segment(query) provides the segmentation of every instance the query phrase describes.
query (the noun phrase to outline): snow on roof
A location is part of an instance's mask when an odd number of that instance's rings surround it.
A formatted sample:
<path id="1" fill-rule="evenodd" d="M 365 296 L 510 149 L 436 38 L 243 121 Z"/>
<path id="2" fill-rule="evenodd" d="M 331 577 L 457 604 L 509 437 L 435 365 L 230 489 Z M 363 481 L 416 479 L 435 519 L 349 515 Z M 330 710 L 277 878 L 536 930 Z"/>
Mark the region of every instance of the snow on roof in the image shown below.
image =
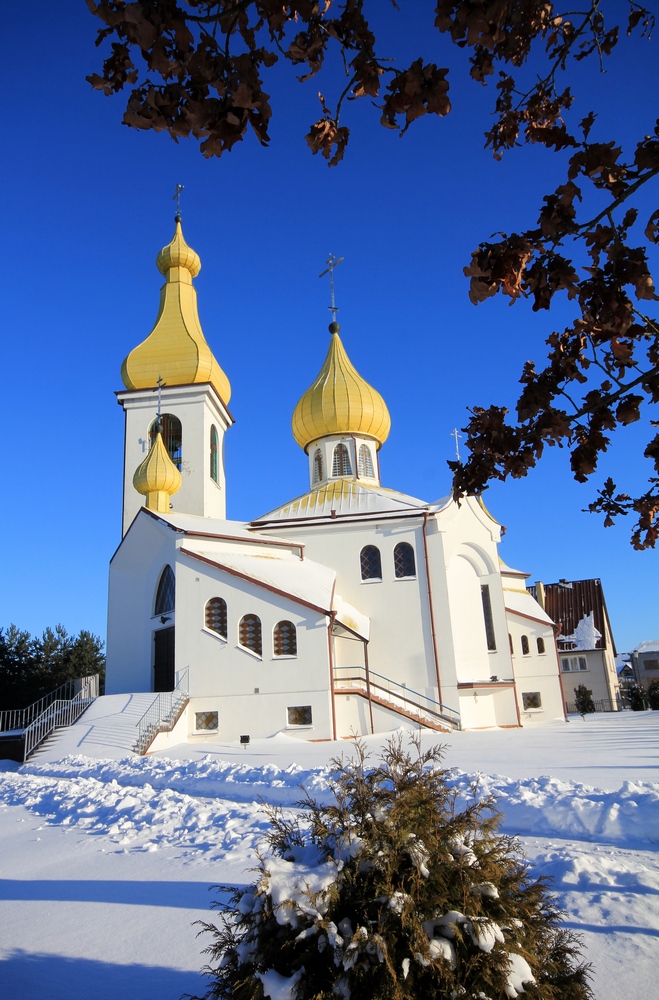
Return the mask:
<path id="1" fill-rule="evenodd" d="M 334 599 L 334 608 L 337 620 L 342 624 L 365 639 L 369 640 L 370 628 L 370 619 L 357 610 L 347 602 L 342 599 L 339 595 L 335 594 Z"/>
<path id="2" fill-rule="evenodd" d="M 509 566 L 499 557 L 499 566 L 501 574 L 505 576 L 514 576 L 521 577 L 525 579 L 529 577 L 531 574 L 513 568 Z"/>
<path id="3" fill-rule="evenodd" d="M 551 625 L 553 625 L 553 621 L 531 595 L 528 591 L 514 590 L 503 588 L 505 609 L 513 613 L 516 613 L 528 616 Z"/>
<path id="4" fill-rule="evenodd" d="M 633 651 L 634 653 L 659 652 L 659 639 L 655 640 L 647 640 L 639 644 Z"/>
<path id="5" fill-rule="evenodd" d="M 424 510 L 428 509 L 428 504 L 418 499 L 394 490 L 346 479 L 340 479 L 313 487 L 309 492 L 255 519 L 254 524 L 270 521 L 330 517 L 334 511 L 334 516 Z"/>
<path id="6" fill-rule="evenodd" d="M 202 534 L 206 536 L 218 536 L 250 541 L 261 538 L 265 544 L 272 544 L 273 540 L 270 536 L 260 535 L 250 528 L 246 522 L 205 517 L 198 515 L 186 514 L 172 511 L 165 513 L 159 512 L 153 516 L 168 523 L 174 528 L 187 534 Z M 291 541 L 291 546 L 299 547 L 300 543 Z M 281 542 L 280 538 L 277 543 Z"/>

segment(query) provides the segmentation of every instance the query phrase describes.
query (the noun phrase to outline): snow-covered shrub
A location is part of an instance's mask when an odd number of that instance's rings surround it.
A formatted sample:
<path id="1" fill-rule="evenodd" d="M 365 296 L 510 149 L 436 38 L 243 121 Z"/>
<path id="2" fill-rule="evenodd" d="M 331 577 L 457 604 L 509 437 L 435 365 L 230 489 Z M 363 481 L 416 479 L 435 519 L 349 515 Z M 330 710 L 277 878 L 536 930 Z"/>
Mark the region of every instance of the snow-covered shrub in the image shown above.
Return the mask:
<path id="1" fill-rule="evenodd" d="M 577 711 L 583 716 L 590 713 L 594 713 L 596 711 L 591 691 L 581 684 L 574 689 L 575 704 Z"/>
<path id="2" fill-rule="evenodd" d="M 646 707 L 646 694 L 642 687 L 636 684 L 628 686 L 627 693 L 630 706 L 633 711 L 643 711 Z"/>
<path id="3" fill-rule="evenodd" d="M 332 783 L 334 803 L 324 806 L 307 797 L 300 805 L 303 813 L 291 820 L 275 809 L 270 811 L 272 825 L 266 850 L 259 859 L 255 881 L 246 888 L 217 887 L 231 898 L 216 905 L 222 914 L 219 924 L 202 924 L 214 939 L 206 951 L 211 959 L 204 972 L 213 979 L 205 998 L 293 1000 L 505 1000 L 523 995 L 540 1000 L 585 1000 L 592 997 L 588 984 L 588 967 L 579 961 L 579 942 L 559 924 L 560 915 L 544 881 L 530 876 L 515 840 L 498 833 L 498 816 L 492 799 L 479 799 L 477 787 L 467 807 L 461 810 L 440 766 L 441 748 L 423 752 L 415 741 L 408 747 L 394 737 L 384 751 L 378 766 L 369 767 L 364 747 L 358 743 L 352 759 L 337 761 Z"/>

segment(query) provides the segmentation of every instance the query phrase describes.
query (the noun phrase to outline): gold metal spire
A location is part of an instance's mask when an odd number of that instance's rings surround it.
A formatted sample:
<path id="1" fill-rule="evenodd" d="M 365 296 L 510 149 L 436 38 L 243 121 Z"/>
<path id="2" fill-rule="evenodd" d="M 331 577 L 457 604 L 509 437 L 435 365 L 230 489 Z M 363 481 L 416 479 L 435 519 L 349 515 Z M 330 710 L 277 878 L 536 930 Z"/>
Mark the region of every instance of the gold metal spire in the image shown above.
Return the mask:
<path id="1" fill-rule="evenodd" d="M 145 506 L 150 510 L 162 512 L 168 512 L 170 508 L 170 498 L 180 489 L 182 482 L 181 473 L 172 461 L 162 440 L 162 425 L 158 422 L 155 435 L 148 454 L 135 471 L 133 479 L 133 484 L 137 492 L 145 496 Z"/>
<path id="2" fill-rule="evenodd" d="M 201 270 L 201 259 L 185 241 L 181 227 L 181 216 L 176 214 L 174 239 L 158 253 L 156 264 L 166 280 L 161 290 L 159 312 L 152 333 L 126 357 L 122 365 L 121 376 L 127 389 L 156 388 L 158 376 L 169 386 L 196 383 L 212 383 L 225 406 L 229 402 L 231 391 L 229 380 L 214 357 L 202 331 L 198 316 L 196 291 L 191 281 Z"/>

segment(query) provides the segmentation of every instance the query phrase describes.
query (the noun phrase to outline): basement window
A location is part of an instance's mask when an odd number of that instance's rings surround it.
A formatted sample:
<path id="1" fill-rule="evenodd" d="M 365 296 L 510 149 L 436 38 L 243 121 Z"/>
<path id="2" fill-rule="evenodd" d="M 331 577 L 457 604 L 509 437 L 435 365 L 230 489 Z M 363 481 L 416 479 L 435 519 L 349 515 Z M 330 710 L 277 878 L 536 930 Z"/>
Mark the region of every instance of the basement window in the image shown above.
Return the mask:
<path id="1" fill-rule="evenodd" d="M 287 708 L 287 724 L 291 727 L 303 727 L 312 725 L 312 710 L 311 706 L 293 706 Z"/>
<path id="2" fill-rule="evenodd" d="M 217 732 L 219 728 L 219 716 L 217 711 L 195 712 L 195 730 L 198 732 Z"/>
<path id="3" fill-rule="evenodd" d="M 524 711 L 542 711 L 542 707 L 541 692 L 522 692 L 523 707 Z"/>

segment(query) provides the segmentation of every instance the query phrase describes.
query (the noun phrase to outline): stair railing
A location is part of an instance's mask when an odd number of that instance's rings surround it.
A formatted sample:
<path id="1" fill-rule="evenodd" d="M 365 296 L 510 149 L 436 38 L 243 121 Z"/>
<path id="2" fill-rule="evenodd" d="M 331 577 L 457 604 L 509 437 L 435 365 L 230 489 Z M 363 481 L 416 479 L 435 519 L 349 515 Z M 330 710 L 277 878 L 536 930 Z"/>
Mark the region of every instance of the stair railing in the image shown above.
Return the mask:
<path id="1" fill-rule="evenodd" d="M 336 691 L 358 690 L 367 694 L 369 686 L 372 694 L 390 703 L 393 707 L 397 707 L 426 716 L 433 720 L 448 722 L 454 729 L 461 729 L 459 713 L 449 708 L 438 701 L 411 688 L 406 685 L 371 670 L 368 671 L 368 685 L 365 666 L 358 665 L 349 667 L 336 667 L 334 671 L 334 685 Z"/>
<path id="2" fill-rule="evenodd" d="M 99 674 L 93 674 L 68 683 L 79 687 L 77 692 L 72 698 L 57 698 L 49 703 L 45 710 L 24 728 L 24 762 L 34 752 L 55 729 L 72 725 L 98 696 L 99 688 Z"/>
<path id="3" fill-rule="evenodd" d="M 72 699 L 82 688 L 82 684 L 87 679 L 83 677 L 69 680 L 54 690 L 26 708 L 0 711 L 0 733 L 12 731 L 22 731 L 31 723 L 45 712 L 52 703 L 59 700 L 67 701 Z"/>
<path id="4" fill-rule="evenodd" d="M 139 755 L 144 755 L 158 733 L 171 731 L 186 705 L 189 699 L 189 670 L 187 666 L 178 676 L 177 684 L 171 692 L 159 692 L 152 703 L 137 724 L 138 733 L 134 749 Z"/>

